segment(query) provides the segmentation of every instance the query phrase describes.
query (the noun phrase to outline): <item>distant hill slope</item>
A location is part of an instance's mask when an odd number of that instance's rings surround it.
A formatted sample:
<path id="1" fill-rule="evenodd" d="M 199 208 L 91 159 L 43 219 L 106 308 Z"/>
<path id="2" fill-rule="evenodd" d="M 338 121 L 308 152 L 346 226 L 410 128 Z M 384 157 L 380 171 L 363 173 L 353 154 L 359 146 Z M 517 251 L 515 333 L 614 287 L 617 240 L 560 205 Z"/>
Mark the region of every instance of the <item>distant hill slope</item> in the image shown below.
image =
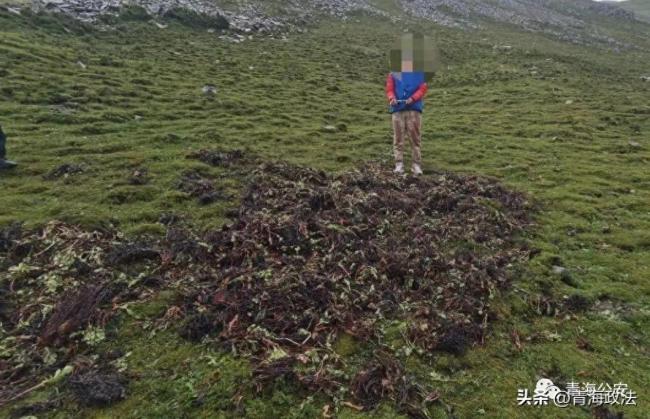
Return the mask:
<path id="1" fill-rule="evenodd" d="M 633 12 L 638 18 L 642 18 L 646 20 L 650 20 L 650 0 L 629 0 L 622 2 L 616 4 L 626 10 Z"/>
<path id="2" fill-rule="evenodd" d="M 634 22 L 634 14 L 614 3 L 585 0 L 348 0 L 244 0 L 236 2 L 225 0 L 34 0 L 27 6 L 25 0 L 0 0 L 0 4 L 11 4 L 67 14 L 85 21 L 95 22 L 100 16 L 119 14 L 126 7 L 136 7 L 155 17 L 172 14 L 176 19 L 187 19 L 186 12 L 178 13 L 182 8 L 203 16 L 224 16 L 232 29 L 248 32 L 301 29 L 306 22 L 313 22 L 326 15 L 346 19 L 355 14 L 362 13 L 385 17 L 397 22 L 406 23 L 421 19 L 432 21 L 443 26 L 469 29 L 482 28 L 496 23 L 511 25 L 529 32 L 541 32 L 572 43 L 598 45 L 619 49 L 629 47 L 629 43 L 617 36 L 611 36 L 606 27 L 623 28 Z M 633 0 L 632 7 L 650 14 L 650 7 L 647 0 Z"/>

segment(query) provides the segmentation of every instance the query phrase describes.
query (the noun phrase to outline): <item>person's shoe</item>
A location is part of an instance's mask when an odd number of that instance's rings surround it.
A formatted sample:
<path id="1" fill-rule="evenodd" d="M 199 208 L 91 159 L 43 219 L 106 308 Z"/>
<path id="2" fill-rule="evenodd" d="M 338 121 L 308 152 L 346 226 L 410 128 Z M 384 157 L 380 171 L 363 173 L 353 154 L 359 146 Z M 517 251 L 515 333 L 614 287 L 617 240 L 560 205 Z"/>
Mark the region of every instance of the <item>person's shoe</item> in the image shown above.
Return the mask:
<path id="1" fill-rule="evenodd" d="M 413 175 L 418 176 L 423 174 L 423 172 L 421 168 L 418 164 L 413 164 L 412 169 L 412 171 Z"/>
<path id="2" fill-rule="evenodd" d="M 394 171 L 396 173 L 400 174 L 404 172 L 403 163 L 396 163 L 396 165 Z"/>
<path id="3" fill-rule="evenodd" d="M 0 159 L 0 170 L 7 169 L 11 169 L 16 167 L 17 165 L 17 163 L 9 160 Z"/>

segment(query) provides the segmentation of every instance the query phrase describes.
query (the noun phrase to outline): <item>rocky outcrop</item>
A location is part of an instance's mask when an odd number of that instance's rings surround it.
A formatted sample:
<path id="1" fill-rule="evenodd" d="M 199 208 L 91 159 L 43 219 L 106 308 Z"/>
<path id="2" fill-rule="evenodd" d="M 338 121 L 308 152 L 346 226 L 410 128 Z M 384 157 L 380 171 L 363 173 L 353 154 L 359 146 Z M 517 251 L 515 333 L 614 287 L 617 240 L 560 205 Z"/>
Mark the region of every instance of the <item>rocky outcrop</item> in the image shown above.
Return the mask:
<path id="1" fill-rule="evenodd" d="M 153 17 L 164 16 L 175 10 L 182 9 L 202 15 L 224 18 L 228 23 L 229 27 L 237 32 L 268 32 L 298 29 L 324 15 L 329 15 L 346 20 L 352 12 L 361 11 L 390 18 L 394 20 L 426 19 L 449 27 L 478 28 L 487 21 L 495 21 L 514 25 L 529 31 L 544 32 L 569 42 L 606 44 L 612 47 L 619 48 L 627 46 L 602 35 L 587 22 L 596 15 L 625 20 L 634 19 L 634 15 L 610 3 L 598 3 L 591 0 L 493 0 L 488 2 L 481 0 L 397 0 L 396 4 L 401 8 L 401 12 L 391 9 L 382 10 L 378 3 L 367 0 L 288 0 L 281 5 L 280 13 L 277 9 L 271 10 L 263 0 L 240 1 L 235 8 L 221 7 L 222 2 L 211 0 L 32 0 L 32 8 L 36 10 L 47 10 L 68 14 L 85 21 L 95 21 L 100 16 L 106 14 L 118 15 L 125 6 L 137 6 Z"/>
<path id="2" fill-rule="evenodd" d="M 35 11 L 48 11 L 62 13 L 72 16 L 86 22 L 94 22 L 102 15 L 117 15 L 128 7 L 139 7 L 152 17 L 159 17 L 168 16 L 179 10 L 186 10 L 200 15 L 224 18 L 228 22 L 228 26 L 232 29 L 244 32 L 268 32 L 287 27 L 292 22 L 285 18 L 268 16 L 252 3 L 233 11 L 220 8 L 215 3 L 208 0 L 32 0 L 31 8 Z M 291 20 L 292 21 L 299 17 L 301 13 L 294 13 Z"/>
<path id="3" fill-rule="evenodd" d="M 635 19 L 635 15 L 633 12 L 629 11 L 617 6 L 617 5 L 605 2 L 593 2 L 589 5 L 589 9 L 600 15 L 622 19 L 629 20 Z"/>

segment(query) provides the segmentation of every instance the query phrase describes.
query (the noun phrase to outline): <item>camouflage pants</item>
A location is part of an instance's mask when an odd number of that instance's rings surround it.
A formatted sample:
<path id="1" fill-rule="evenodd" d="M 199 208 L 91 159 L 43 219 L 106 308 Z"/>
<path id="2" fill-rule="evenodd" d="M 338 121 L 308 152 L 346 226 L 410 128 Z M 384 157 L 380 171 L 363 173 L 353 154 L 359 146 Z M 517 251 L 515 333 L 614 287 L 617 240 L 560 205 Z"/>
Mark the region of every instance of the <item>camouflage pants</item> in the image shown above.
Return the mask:
<path id="1" fill-rule="evenodd" d="M 396 163 L 403 163 L 403 155 L 404 137 L 408 136 L 410 142 L 412 153 L 412 159 L 414 164 L 421 165 L 421 113 L 417 111 L 401 111 L 392 114 L 392 124 L 394 133 L 393 142 L 393 150 Z"/>

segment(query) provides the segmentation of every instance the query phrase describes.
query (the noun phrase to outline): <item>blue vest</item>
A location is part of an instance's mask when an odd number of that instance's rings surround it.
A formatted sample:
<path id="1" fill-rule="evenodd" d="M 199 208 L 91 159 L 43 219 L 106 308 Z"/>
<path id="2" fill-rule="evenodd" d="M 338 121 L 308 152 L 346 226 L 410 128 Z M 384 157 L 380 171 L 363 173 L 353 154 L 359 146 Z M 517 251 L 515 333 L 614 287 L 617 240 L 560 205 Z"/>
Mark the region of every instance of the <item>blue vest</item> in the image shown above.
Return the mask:
<path id="1" fill-rule="evenodd" d="M 412 96 L 421 84 L 425 82 L 424 73 L 422 72 L 392 72 L 391 75 L 394 82 L 394 92 L 397 100 L 406 100 Z M 419 100 L 407 106 L 405 103 L 399 103 L 394 106 L 390 106 L 389 112 L 391 113 L 409 110 L 414 110 L 420 112 L 423 110 L 423 100 Z"/>

